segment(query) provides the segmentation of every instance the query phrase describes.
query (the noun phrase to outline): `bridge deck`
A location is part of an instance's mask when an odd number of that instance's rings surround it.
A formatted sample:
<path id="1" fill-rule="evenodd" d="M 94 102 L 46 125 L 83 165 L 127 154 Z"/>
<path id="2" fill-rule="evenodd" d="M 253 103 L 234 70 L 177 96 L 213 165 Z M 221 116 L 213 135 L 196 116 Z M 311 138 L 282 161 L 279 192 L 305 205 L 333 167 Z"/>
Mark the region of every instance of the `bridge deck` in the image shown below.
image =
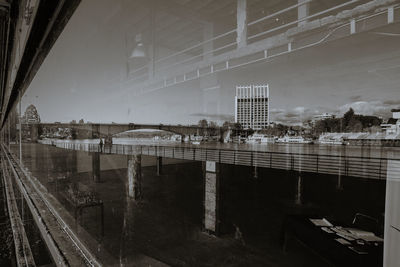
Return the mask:
<path id="1" fill-rule="evenodd" d="M 385 158 L 327 155 L 272 152 L 212 148 L 151 145 L 127 145 L 115 144 L 111 146 L 100 148 L 98 144 L 78 143 L 53 142 L 53 145 L 60 148 L 92 152 L 97 152 L 109 154 L 117 154 L 128 155 L 137 154 L 198 161 L 213 161 L 219 163 L 277 169 L 326 174 L 356 177 L 370 179 L 386 179 L 387 173 L 387 163 L 389 159 Z M 51 143 L 41 142 L 45 145 Z"/>

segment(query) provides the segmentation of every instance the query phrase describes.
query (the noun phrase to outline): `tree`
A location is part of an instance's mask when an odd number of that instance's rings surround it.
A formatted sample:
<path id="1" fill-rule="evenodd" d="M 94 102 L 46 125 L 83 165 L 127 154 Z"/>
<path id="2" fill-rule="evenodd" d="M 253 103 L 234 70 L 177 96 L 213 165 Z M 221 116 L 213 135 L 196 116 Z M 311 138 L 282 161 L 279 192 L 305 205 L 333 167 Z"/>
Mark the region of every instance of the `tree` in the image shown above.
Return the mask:
<path id="1" fill-rule="evenodd" d="M 41 120 L 37 110 L 35 106 L 32 104 L 27 107 L 23 117 L 23 122 L 26 123 L 40 123 Z"/>
<path id="2" fill-rule="evenodd" d="M 198 126 L 202 128 L 207 128 L 208 126 L 208 121 L 205 119 L 201 119 L 200 121 L 199 119 Z"/>
<path id="3" fill-rule="evenodd" d="M 243 128 L 243 127 L 239 122 L 235 122 L 237 123 L 234 123 L 233 127 L 237 130 L 242 130 Z"/>
<path id="4" fill-rule="evenodd" d="M 214 136 L 218 134 L 218 130 L 217 132 L 218 127 L 217 123 L 213 121 L 210 121 L 209 124 L 209 132 L 210 136 Z"/>
<path id="5" fill-rule="evenodd" d="M 208 126 L 211 128 L 217 128 L 218 127 L 216 122 L 212 121 L 210 121 Z"/>
<path id="6" fill-rule="evenodd" d="M 342 126 L 346 127 L 348 126 L 351 120 L 354 116 L 354 111 L 351 107 L 344 115 L 343 117 L 344 121 L 344 125 Z"/>
<path id="7" fill-rule="evenodd" d="M 357 119 L 356 118 L 352 118 L 349 122 L 348 126 L 346 127 L 346 131 L 349 132 L 361 132 L 363 130 L 363 126 L 361 122 Z"/>

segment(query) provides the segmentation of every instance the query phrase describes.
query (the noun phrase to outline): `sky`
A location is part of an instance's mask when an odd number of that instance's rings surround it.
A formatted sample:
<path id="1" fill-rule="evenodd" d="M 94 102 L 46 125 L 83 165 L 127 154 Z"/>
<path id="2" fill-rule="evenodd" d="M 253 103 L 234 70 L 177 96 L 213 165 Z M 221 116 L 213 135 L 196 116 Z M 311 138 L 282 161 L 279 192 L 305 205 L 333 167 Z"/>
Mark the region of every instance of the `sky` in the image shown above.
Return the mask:
<path id="1" fill-rule="evenodd" d="M 23 111 L 30 104 L 34 104 L 37 108 L 42 120 L 46 122 L 80 120 L 95 122 L 194 124 L 203 118 L 221 123 L 234 118 L 234 97 L 236 85 L 259 84 L 269 83 L 270 93 L 270 112 L 272 121 L 289 124 L 296 124 L 318 114 L 329 112 L 340 116 L 351 107 L 356 113 L 381 116 L 385 118 L 390 117 L 390 109 L 400 107 L 400 35 L 382 35 L 381 32 L 400 33 L 398 24 L 379 29 L 379 33 L 373 32 L 362 33 L 276 58 L 270 61 L 252 65 L 239 69 L 223 72 L 200 79 L 165 88 L 149 93 L 137 94 L 127 82 L 127 37 L 136 26 L 132 13 L 136 7 L 130 1 L 84 0 L 79 6 L 42 65 L 23 98 L 22 105 Z"/>

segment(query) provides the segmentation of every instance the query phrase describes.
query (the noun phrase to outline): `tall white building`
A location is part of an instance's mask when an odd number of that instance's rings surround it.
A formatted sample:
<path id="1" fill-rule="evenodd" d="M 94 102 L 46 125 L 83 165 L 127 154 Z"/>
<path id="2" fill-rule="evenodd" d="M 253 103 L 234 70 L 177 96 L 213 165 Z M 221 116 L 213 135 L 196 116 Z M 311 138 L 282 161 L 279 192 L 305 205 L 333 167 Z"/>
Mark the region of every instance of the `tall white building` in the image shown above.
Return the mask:
<path id="1" fill-rule="evenodd" d="M 246 86 L 236 86 L 235 107 L 235 122 L 242 125 L 244 129 L 261 129 L 266 128 L 269 124 L 269 85 L 250 85 Z"/>

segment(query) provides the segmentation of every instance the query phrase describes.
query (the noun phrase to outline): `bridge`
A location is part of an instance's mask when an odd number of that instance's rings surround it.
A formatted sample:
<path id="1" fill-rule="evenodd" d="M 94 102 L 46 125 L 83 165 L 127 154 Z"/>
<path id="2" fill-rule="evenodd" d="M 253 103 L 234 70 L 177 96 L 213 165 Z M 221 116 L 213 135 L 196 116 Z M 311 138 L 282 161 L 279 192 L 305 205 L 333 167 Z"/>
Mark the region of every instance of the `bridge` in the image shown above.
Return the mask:
<path id="1" fill-rule="evenodd" d="M 193 135 L 215 135 L 222 138 L 231 129 L 220 127 L 203 127 L 197 126 L 175 125 L 153 124 L 139 124 L 129 123 L 125 124 L 115 123 L 86 123 L 82 124 L 62 123 L 32 123 L 21 126 L 29 129 L 31 140 L 36 142 L 39 138 L 39 132 L 41 131 L 45 133 L 57 128 L 70 129 L 74 131 L 75 138 L 80 139 L 87 139 L 111 136 L 131 130 L 148 129 L 162 130 L 180 135 L 183 137 Z M 246 130 L 241 130 L 242 132 L 246 132 Z"/>

